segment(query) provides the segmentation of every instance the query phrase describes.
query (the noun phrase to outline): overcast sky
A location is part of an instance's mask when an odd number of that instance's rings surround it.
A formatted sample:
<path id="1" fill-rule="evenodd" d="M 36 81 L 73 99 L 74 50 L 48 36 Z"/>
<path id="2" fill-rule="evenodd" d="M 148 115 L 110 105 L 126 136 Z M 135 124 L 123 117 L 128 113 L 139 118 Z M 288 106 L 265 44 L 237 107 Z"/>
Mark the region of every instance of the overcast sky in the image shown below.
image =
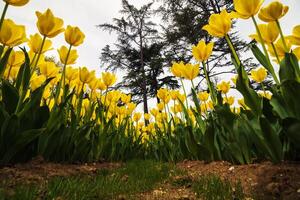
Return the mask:
<path id="1" fill-rule="evenodd" d="M 77 48 L 80 56 L 77 62 L 77 66 L 86 66 L 91 69 L 98 69 L 99 72 L 100 62 L 99 57 L 101 50 L 106 44 L 110 44 L 114 42 L 115 36 L 102 31 L 95 26 L 98 24 L 111 22 L 112 18 L 119 16 L 118 12 L 121 7 L 121 0 L 31 0 L 26 6 L 20 7 L 9 7 L 7 18 L 11 18 L 18 24 L 26 25 L 27 29 L 27 35 L 32 34 L 38 31 L 35 25 L 37 20 L 35 15 L 35 11 L 41 11 L 43 12 L 48 8 L 52 9 L 54 15 L 64 19 L 65 25 L 79 26 L 85 34 L 86 38 L 84 44 Z M 282 2 L 290 6 L 290 11 L 282 21 L 285 33 L 291 33 L 291 27 L 298 23 L 300 24 L 300 0 L 283 0 Z M 247 37 L 254 29 L 251 20 L 240 20 L 238 24 L 243 38 L 248 39 Z M 59 48 L 61 45 L 65 44 L 63 34 L 61 34 L 53 40 L 55 49 Z M 139 7 L 144 4 L 150 1 L 146 0 L 129 0 L 129 2 Z M 58 56 L 56 51 L 53 51 L 47 54 Z M 3 8 L 4 2 L 1 5 L 1 11 Z M 269 3 L 271 0 L 267 0 L 265 4 Z"/>

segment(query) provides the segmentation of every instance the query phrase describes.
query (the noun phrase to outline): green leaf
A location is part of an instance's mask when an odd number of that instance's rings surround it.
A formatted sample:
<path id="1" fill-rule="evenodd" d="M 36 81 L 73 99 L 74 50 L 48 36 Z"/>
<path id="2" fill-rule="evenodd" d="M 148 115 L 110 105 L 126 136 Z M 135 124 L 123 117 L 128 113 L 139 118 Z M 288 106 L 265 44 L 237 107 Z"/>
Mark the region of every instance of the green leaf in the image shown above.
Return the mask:
<path id="1" fill-rule="evenodd" d="M 5 53 L 3 57 L 1 58 L 0 63 L 0 77 L 2 77 L 6 67 L 9 56 L 12 50 L 12 48 L 9 48 Z"/>
<path id="2" fill-rule="evenodd" d="M 15 143 L 11 146 L 5 154 L 4 158 L 3 159 L 3 163 L 8 163 L 17 153 L 22 152 L 22 148 L 23 149 L 30 143 L 36 139 L 43 133 L 44 129 L 31 129 L 33 130 L 28 130 L 21 133 L 19 135 L 16 139 Z"/>
<path id="3" fill-rule="evenodd" d="M 6 80 L 3 80 L 2 85 L 2 100 L 4 104 L 5 108 L 6 111 L 11 114 L 12 113 L 14 113 L 16 109 L 18 103 L 19 97 L 18 91 Z"/>
<path id="4" fill-rule="evenodd" d="M 251 50 L 253 54 L 259 62 L 262 65 L 271 73 L 272 73 L 271 69 L 269 67 L 268 61 L 266 57 L 262 52 L 257 46 L 256 44 L 252 44 L 251 46 Z"/>
<path id="5" fill-rule="evenodd" d="M 271 125 L 267 119 L 263 117 L 260 117 L 260 120 L 259 120 L 261 128 L 265 141 L 269 147 L 271 151 L 271 157 L 272 161 L 276 163 L 281 162 L 283 159 L 283 150 L 281 141 L 279 136 L 279 132 L 282 130 L 275 130 Z"/>

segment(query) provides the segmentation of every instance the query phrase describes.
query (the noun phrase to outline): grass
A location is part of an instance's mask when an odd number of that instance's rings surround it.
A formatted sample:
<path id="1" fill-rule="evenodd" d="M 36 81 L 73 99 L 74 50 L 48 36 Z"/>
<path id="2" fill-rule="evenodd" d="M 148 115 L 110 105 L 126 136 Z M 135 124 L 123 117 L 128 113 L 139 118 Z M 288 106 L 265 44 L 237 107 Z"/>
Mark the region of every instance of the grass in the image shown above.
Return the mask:
<path id="1" fill-rule="evenodd" d="M 186 171 L 177 169 L 174 164 L 157 162 L 148 160 L 145 161 L 139 160 L 127 162 L 123 167 L 115 169 L 104 169 L 98 170 L 95 174 L 85 175 L 81 175 L 66 177 L 56 177 L 49 180 L 42 184 L 24 185 L 18 185 L 13 188 L 8 187 L 4 185 L 0 186 L 0 200 L 33 200 L 37 199 L 50 200 L 92 200 L 100 199 L 104 200 L 109 199 L 137 199 L 137 195 L 146 192 L 151 191 L 165 183 L 165 181 L 171 183 L 171 186 L 179 189 L 183 187 L 191 189 L 196 194 L 198 198 L 206 200 L 244 199 L 243 191 L 240 183 L 232 184 L 228 181 L 221 180 L 218 176 L 208 176 L 200 177 L 195 180 L 189 177 Z"/>
<path id="2" fill-rule="evenodd" d="M 23 199 L 21 200 L 42 199 L 48 200 L 57 199 L 71 200 L 110 199 L 115 199 L 122 195 L 127 199 L 134 198 L 134 194 L 152 190 L 158 184 L 169 177 L 170 171 L 173 171 L 174 165 L 165 163 L 161 163 L 147 160 L 148 161 L 133 161 L 129 162 L 124 166 L 120 168 L 111 170 L 104 169 L 100 170 L 94 175 L 81 175 L 69 177 L 59 177 L 51 179 L 44 185 L 20 185 L 14 188 L 13 192 L 5 192 L 5 189 L 0 190 L 0 200 L 12 199 L 14 200 Z"/>
<path id="3" fill-rule="evenodd" d="M 197 197 L 206 200 L 230 200 L 228 199 L 236 200 L 240 200 L 245 199 L 245 196 L 240 182 L 233 184 L 227 180 L 222 180 L 221 178 L 214 175 L 207 175 L 209 176 L 204 176 L 199 178 L 195 181 L 192 184 L 193 191 L 196 193 Z"/>

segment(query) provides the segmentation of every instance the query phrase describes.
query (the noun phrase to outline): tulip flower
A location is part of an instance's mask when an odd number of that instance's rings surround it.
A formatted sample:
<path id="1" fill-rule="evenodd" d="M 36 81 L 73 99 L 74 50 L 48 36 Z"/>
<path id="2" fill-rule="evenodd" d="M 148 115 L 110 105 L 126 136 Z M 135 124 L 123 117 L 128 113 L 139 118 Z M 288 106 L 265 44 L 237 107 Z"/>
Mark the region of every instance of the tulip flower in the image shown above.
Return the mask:
<path id="1" fill-rule="evenodd" d="M 296 56 L 299 61 L 300 59 L 300 47 L 298 47 L 294 49 L 293 52 Z"/>
<path id="2" fill-rule="evenodd" d="M 144 114 L 144 119 L 148 121 L 151 119 L 151 115 L 147 113 Z"/>
<path id="3" fill-rule="evenodd" d="M 73 49 L 75 50 L 68 49 L 66 46 L 62 46 L 58 51 L 60 58 L 61 63 L 65 64 L 63 65 L 68 65 L 75 64 L 78 57 L 77 50 Z"/>
<path id="4" fill-rule="evenodd" d="M 28 45 L 31 51 L 35 53 L 35 54 L 39 54 L 43 39 L 42 38 L 37 32 L 36 34 L 32 35 L 31 34 L 28 42 Z M 52 49 L 52 47 L 51 49 L 52 44 L 51 40 L 46 39 L 44 43 L 43 48 L 41 51 L 42 54 Z"/>
<path id="5" fill-rule="evenodd" d="M 95 71 L 89 72 L 87 68 L 85 67 L 81 68 L 79 68 L 79 78 L 82 83 L 89 83 L 94 79 L 95 75 Z"/>
<path id="6" fill-rule="evenodd" d="M 170 95 L 168 90 L 164 88 L 160 88 L 157 92 L 157 96 L 163 103 L 167 104 L 170 100 Z"/>
<path id="7" fill-rule="evenodd" d="M 260 32 L 264 43 L 269 44 L 274 43 L 278 37 L 279 35 L 279 31 L 277 26 L 275 22 L 271 22 L 267 24 L 260 24 L 259 23 L 258 28 Z M 250 35 L 251 38 L 256 40 L 256 41 L 261 43 L 259 36 L 257 34 L 254 34 Z"/>
<path id="8" fill-rule="evenodd" d="M 36 12 L 36 16 L 38 17 L 37 26 L 40 33 L 45 37 L 53 38 L 64 31 L 63 24 L 63 20 L 59 18 L 55 17 L 50 9 L 47 9 L 44 13 Z"/>
<path id="9" fill-rule="evenodd" d="M 13 51 L 15 50 L 11 51 L 10 55 L 7 61 L 7 65 L 8 65 L 12 67 L 16 67 L 20 66 L 24 63 L 25 59 L 25 57 L 24 52 L 20 51 Z"/>
<path id="10" fill-rule="evenodd" d="M 66 30 L 65 33 L 65 39 L 67 43 L 73 46 L 78 46 L 83 43 L 85 36 L 83 32 L 77 27 L 73 27 L 69 25 L 68 25 Z"/>
<path id="11" fill-rule="evenodd" d="M 105 87 L 109 87 L 113 85 L 116 81 L 117 80 L 116 75 L 109 72 L 102 72 L 102 77 L 103 83 L 107 86 Z"/>
<path id="12" fill-rule="evenodd" d="M 287 54 L 290 50 L 292 45 L 289 39 L 289 37 L 285 37 L 285 44 L 284 46 L 283 40 L 279 39 L 272 45 L 268 45 L 268 50 L 272 57 L 278 57 L 279 60 L 282 60 L 284 57 L 286 52 Z"/>
<path id="13" fill-rule="evenodd" d="M 259 67 L 261 68 L 251 70 L 251 77 L 254 81 L 258 83 L 262 83 L 265 79 L 267 76 L 267 70 L 263 67 Z"/>
<path id="14" fill-rule="evenodd" d="M 300 46 L 300 25 L 296 26 L 293 28 L 292 35 L 290 36 L 289 37 L 290 42 L 294 45 Z"/>
<path id="15" fill-rule="evenodd" d="M 233 105 L 234 103 L 235 98 L 232 96 L 227 97 L 227 96 L 223 99 L 223 103 L 226 103 L 230 105 Z"/>
<path id="16" fill-rule="evenodd" d="M 288 6 L 284 6 L 281 2 L 277 1 L 273 1 L 275 2 L 271 2 L 268 6 L 261 8 L 260 12 L 259 12 L 258 16 L 262 21 L 267 22 L 271 22 L 279 20 L 281 18 L 288 12 L 289 8 Z"/>
<path id="17" fill-rule="evenodd" d="M 29 0 L 2 0 L 5 2 L 10 5 L 15 6 L 23 6 L 29 2 Z"/>
<path id="18" fill-rule="evenodd" d="M 200 92 L 198 93 L 198 97 L 201 101 L 206 102 L 207 101 L 209 97 L 209 92 L 208 94 L 205 90 L 204 92 Z"/>
<path id="19" fill-rule="evenodd" d="M 235 14 L 236 14 L 238 18 L 247 19 L 257 14 L 261 6 L 264 1 L 265 0 L 233 0 L 234 8 L 236 12 Z"/>
<path id="20" fill-rule="evenodd" d="M 199 74 L 199 65 L 197 64 L 193 65 L 189 63 L 188 64 L 187 63 L 183 69 L 183 76 L 185 79 L 192 80 L 196 78 Z"/>
<path id="21" fill-rule="evenodd" d="M 221 83 L 217 84 L 217 90 L 222 92 L 223 94 L 227 94 L 229 92 L 230 86 L 230 82 L 228 81 L 229 82 L 222 81 Z"/>
<path id="22" fill-rule="evenodd" d="M 31 79 L 30 82 L 31 91 L 33 91 L 40 87 L 46 80 L 46 77 L 42 75 L 38 75 L 34 74 Z"/>
<path id="23" fill-rule="evenodd" d="M 59 69 L 56 65 L 56 64 L 52 62 L 47 62 L 47 61 L 39 65 L 39 67 L 40 73 L 48 78 L 54 77 L 59 73 Z"/>
<path id="24" fill-rule="evenodd" d="M 179 63 L 174 62 L 171 68 L 171 71 L 174 76 L 181 78 L 183 77 L 183 69 L 185 66 L 183 62 L 182 61 Z"/>
<path id="25" fill-rule="evenodd" d="M 134 112 L 133 119 L 136 123 L 137 122 L 139 121 L 141 117 L 141 113 L 137 112 L 135 114 Z"/>
<path id="26" fill-rule="evenodd" d="M 2 27 L 0 31 L 0 43 L 1 43 L 5 46 L 12 47 L 17 46 L 23 43 L 27 40 L 25 30 L 25 26 L 20 25 L 16 25 L 13 21 L 9 19 L 5 19 L 3 22 Z"/>
<path id="27" fill-rule="evenodd" d="M 75 69 L 71 67 L 67 67 L 66 70 L 65 77 L 68 81 L 69 83 L 74 80 L 78 77 L 78 69 Z"/>
<path id="28" fill-rule="evenodd" d="M 211 43 L 213 42 L 206 44 L 203 40 L 201 41 L 196 45 L 198 46 L 193 46 L 192 48 L 192 52 L 193 56 L 196 60 L 200 62 L 204 62 L 204 61 L 208 60 L 208 59 L 212 53 L 213 48 L 214 44 L 215 43 Z"/>
<path id="29" fill-rule="evenodd" d="M 206 25 L 201 29 L 205 30 L 211 35 L 215 37 L 223 38 L 230 31 L 232 23 L 231 18 L 232 20 L 232 15 L 228 14 L 226 10 L 222 10 L 220 14 L 213 14 L 210 16 L 208 25 Z"/>

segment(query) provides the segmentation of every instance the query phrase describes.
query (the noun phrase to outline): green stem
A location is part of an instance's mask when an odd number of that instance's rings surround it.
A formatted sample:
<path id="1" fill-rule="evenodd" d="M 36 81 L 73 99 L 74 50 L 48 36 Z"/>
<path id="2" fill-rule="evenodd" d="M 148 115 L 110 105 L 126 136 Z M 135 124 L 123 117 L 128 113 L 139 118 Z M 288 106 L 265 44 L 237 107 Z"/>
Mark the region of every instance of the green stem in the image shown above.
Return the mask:
<path id="1" fill-rule="evenodd" d="M 217 101 L 216 100 L 215 91 L 214 93 L 213 87 L 208 74 L 205 62 L 202 62 L 204 72 L 207 83 L 212 99 L 212 100 L 214 104 L 215 105 Z"/>
<path id="2" fill-rule="evenodd" d="M 63 90 L 63 97 L 65 98 L 66 93 L 65 88 L 65 76 L 67 63 L 69 58 L 72 46 L 73 45 L 70 45 L 68 51 L 65 62 L 63 68 L 62 76 L 61 78 L 63 82 L 62 84 Z"/>
<path id="3" fill-rule="evenodd" d="M 186 98 L 186 102 L 187 110 L 189 106 L 188 103 L 187 94 L 184 86 L 182 78 L 180 78 L 181 83 L 184 93 L 184 94 Z"/>
<path id="4" fill-rule="evenodd" d="M 286 43 L 282 30 L 280 24 L 278 20 L 276 20 L 276 24 L 279 30 L 282 42 L 286 52 L 290 51 L 289 50 Z"/>
<path id="5" fill-rule="evenodd" d="M 274 43 L 271 43 L 271 45 L 275 54 L 276 58 L 278 62 L 279 65 L 281 61 L 280 61 L 277 50 L 276 49 Z"/>
<path id="6" fill-rule="evenodd" d="M 242 64 L 241 63 L 241 62 L 233 45 L 228 35 L 226 35 L 225 38 L 231 50 L 232 55 L 238 65 Z"/>
<path id="7" fill-rule="evenodd" d="M 3 10 L 0 22 L 0 30 L 1 30 L 3 22 L 5 18 L 6 13 L 9 5 L 10 4 L 6 3 Z"/>
<path id="8" fill-rule="evenodd" d="M 33 74 L 37 67 L 40 57 L 42 53 L 43 47 L 45 43 L 46 39 L 46 36 L 43 36 L 43 38 L 41 46 L 39 50 L 38 57 L 37 55 L 37 60 L 36 60 L 32 70 L 31 72 L 31 76 Z"/>
<path id="9" fill-rule="evenodd" d="M 252 20 L 254 24 L 262 46 L 265 56 L 266 56 L 269 67 L 269 70 L 273 77 L 275 82 L 276 82 L 277 85 L 281 84 L 280 83 L 278 79 L 276 74 L 275 73 L 274 69 L 271 63 L 269 55 L 267 50 L 263 39 L 256 20 L 254 16 L 252 16 Z"/>

